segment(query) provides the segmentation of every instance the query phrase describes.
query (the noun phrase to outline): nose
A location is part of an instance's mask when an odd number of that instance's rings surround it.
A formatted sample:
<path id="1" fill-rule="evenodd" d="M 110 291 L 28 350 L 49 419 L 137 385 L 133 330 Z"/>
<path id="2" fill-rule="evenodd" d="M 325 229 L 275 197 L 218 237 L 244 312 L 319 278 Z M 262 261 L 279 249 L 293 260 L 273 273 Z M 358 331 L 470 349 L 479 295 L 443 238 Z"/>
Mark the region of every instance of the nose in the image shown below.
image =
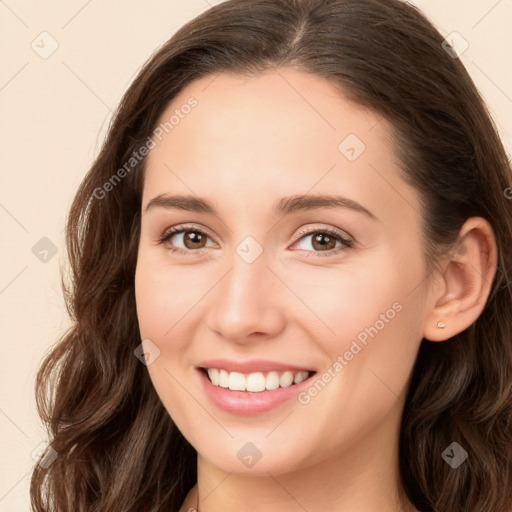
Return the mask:
<path id="1" fill-rule="evenodd" d="M 276 275 L 271 269 L 265 251 L 253 261 L 249 262 L 235 253 L 232 259 L 232 265 L 212 292 L 211 305 L 208 315 L 209 328 L 220 336 L 234 343 L 244 344 L 258 338 L 266 337 L 270 338 L 277 337 L 285 327 L 285 308 L 283 292 L 284 287 Z"/>

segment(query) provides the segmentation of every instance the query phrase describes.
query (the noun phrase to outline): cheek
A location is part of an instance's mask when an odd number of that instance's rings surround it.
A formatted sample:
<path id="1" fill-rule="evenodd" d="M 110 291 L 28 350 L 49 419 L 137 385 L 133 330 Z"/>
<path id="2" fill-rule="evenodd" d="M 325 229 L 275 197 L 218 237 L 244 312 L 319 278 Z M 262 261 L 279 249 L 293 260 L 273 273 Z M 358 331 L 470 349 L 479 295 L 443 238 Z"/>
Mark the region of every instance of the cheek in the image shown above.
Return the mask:
<path id="1" fill-rule="evenodd" d="M 161 338 L 166 331 L 172 327 L 170 320 L 164 313 L 167 309 L 169 313 L 174 309 L 169 309 L 166 300 L 166 287 L 153 272 L 147 272 L 143 269 L 137 272 L 135 283 L 135 291 L 138 321 L 141 332 L 141 336 L 152 338 Z"/>
<path id="2" fill-rule="evenodd" d="M 194 272 L 190 266 L 185 270 L 169 266 L 160 258 L 140 252 L 135 275 L 135 291 L 138 320 L 142 336 L 164 340 L 171 337 L 171 331 L 177 331 L 180 321 L 205 292 L 198 283 L 205 283 L 204 277 L 200 279 L 193 276 Z"/>
<path id="3" fill-rule="evenodd" d="M 139 254 L 135 275 L 135 294 L 137 315 L 141 339 L 149 339 L 158 347 L 159 355 L 154 364 L 147 367 L 158 391 L 162 387 L 168 390 L 165 398 L 180 396 L 182 389 L 172 377 L 181 382 L 185 379 L 189 379 L 196 360 L 193 355 L 194 345 L 192 341 L 194 337 L 193 327 L 200 321 L 201 299 L 212 285 L 209 276 L 201 275 L 192 265 L 186 268 L 169 265 L 165 258 L 165 253 L 157 254 L 153 251 L 141 250 Z"/>
<path id="4" fill-rule="evenodd" d="M 379 264 L 366 266 L 364 272 L 359 272 L 343 283 L 343 291 L 336 303 L 344 305 L 336 312 L 332 307 L 330 311 L 333 329 L 336 333 L 336 340 L 326 349 L 334 362 L 340 354 L 343 361 L 343 378 L 338 381 L 338 400 L 352 402 L 351 407 L 361 407 L 362 416 L 378 403 L 385 409 L 399 396 L 406 391 L 407 383 L 413 367 L 421 339 L 421 324 L 423 300 L 418 286 L 422 273 L 422 259 L 411 252 L 408 266 L 404 266 L 391 252 L 376 259 Z M 351 393 L 346 393 L 346 386 L 350 387 Z"/>
<path id="5" fill-rule="evenodd" d="M 190 419 L 197 416 L 198 411 L 194 409 L 194 403 L 183 384 L 189 380 L 192 369 L 187 352 L 187 337 L 182 330 L 186 322 L 180 323 L 187 309 L 187 288 L 182 287 L 177 272 L 165 271 L 147 260 L 142 254 L 138 261 L 135 277 L 135 290 L 137 314 L 142 341 L 150 339 L 154 345 L 150 345 L 147 341 L 143 341 L 144 346 L 151 347 L 148 351 L 160 350 L 157 356 L 153 358 L 153 362 L 146 367 L 155 390 L 163 405 L 178 428 L 187 435 L 194 430 Z M 189 437 L 189 441 L 196 442 L 196 440 Z"/>
<path id="6" fill-rule="evenodd" d="M 331 269 L 325 276 L 312 280 L 301 277 L 297 284 L 298 295 L 309 289 L 308 306 L 321 320 L 324 327 L 322 336 L 317 339 L 333 365 L 342 355 L 344 376 L 332 387 L 349 388 L 360 398 L 365 394 L 370 401 L 372 393 L 380 388 L 386 394 L 386 385 L 399 394 L 405 385 L 413 365 L 421 339 L 422 300 L 418 285 L 421 279 L 423 269 L 421 256 L 411 247 L 406 254 L 407 266 L 403 265 L 404 258 L 397 258 L 397 254 L 391 250 L 375 253 L 354 265 L 335 271 Z M 313 288 L 309 283 L 314 282 Z"/>
<path id="7" fill-rule="evenodd" d="M 308 318 L 313 320 L 324 331 L 323 338 L 331 342 L 337 350 L 343 349 L 343 345 L 351 340 L 366 328 L 372 326 L 377 322 L 379 327 L 385 320 L 393 320 L 397 315 L 397 310 L 403 302 L 407 287 L 407 276 L 392 264 L 386 254 L 372 255 L 365 259 L 336 268 L 325 269 L 319 268 L 312 268 L 307 271 L 298 272 L 286 281 L 293 283 L 293 289 L 296 294 L 306 305 L 315 318 L 308 314 Z M 385 316 L 384 320 L 381 319 L 381 314 Z"/>

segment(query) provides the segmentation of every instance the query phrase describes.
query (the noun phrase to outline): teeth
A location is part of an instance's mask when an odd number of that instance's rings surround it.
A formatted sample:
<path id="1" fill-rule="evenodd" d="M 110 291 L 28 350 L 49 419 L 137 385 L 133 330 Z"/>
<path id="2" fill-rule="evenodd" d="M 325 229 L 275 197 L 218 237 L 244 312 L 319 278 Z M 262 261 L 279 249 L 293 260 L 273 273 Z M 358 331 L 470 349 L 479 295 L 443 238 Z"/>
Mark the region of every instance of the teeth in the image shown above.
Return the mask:
<path id="1" fill-rule="evenodd" d="M 276 389 L 280 386 L 280 380 L 279 375 L 277 371 L 272 371 L 267 374 L 265 381 L 265 387 L 267 390 L 271 390 Z M 250 377 L 251 376 L 249 376 L 248 381 Z"/>
<path id="2" fill-rule="evenodd" d="M 293 372 L 289 371 L 287 371 L 282 374 L 279 379 L 279 385 L 282 387 L 286 387 L 290 386 L 293 382 L 294 378 L 294 376 Z"/>
<path id="3" fill-rule="evenodd" d="M 220 374 L 219 370 L 215 369 L 212 369 L 208 370 L 208 375 L 211 381 L 214 385 L 218 386 L 220 381 Z"/>
<path id="4" fill-rule="evenodd" d="M 219 370 L 219 386 L 226 388 L 230 387 L 229 386 L 229 375 L 227 371 L 223 370 Z"/>
<path id="5" fill-rule="evenodd" d="M 271 371 L 266 374 L 259 372 L 252 373 L 247 375 L 237 372 L 228 372 L 223 369 L 209 368 L 207 371 L 210 381 L 215 385 L 235 391 L 261 392 L 261 391 L 277 389 L 279 387 L 288 387 L 294 384 L 298 384 L 310 376 L 308 371 L 300 371 L 296 372 L 288 371 L 283 372 Z"/>
<path id="6" fill-rule="evenodd" d="M 240 373 L 235 372 L 231 372 L 229 375 L 229 389 L 233 390 L 244 391 L 246 386 L 245 379 L 244 375 Z"/>
<path id="7" fill-rule="evenodd" d="M 246 390 L 256 392 L 264 391 L 266 388 L 266 379 L 263 373 L 259 372 L 248 374 L 247 378 L 242 374 L 236 374 L 240 376 L 241 387 L 236 389 L 244 391 Z"/>
<path id="8" fill-rule="evenodd" d="M 298 372 L 294 374 L 294 379 L 293 379 L 295 384 L 299 383 L 306 379 L 308 375 L 308 372 Z"/>

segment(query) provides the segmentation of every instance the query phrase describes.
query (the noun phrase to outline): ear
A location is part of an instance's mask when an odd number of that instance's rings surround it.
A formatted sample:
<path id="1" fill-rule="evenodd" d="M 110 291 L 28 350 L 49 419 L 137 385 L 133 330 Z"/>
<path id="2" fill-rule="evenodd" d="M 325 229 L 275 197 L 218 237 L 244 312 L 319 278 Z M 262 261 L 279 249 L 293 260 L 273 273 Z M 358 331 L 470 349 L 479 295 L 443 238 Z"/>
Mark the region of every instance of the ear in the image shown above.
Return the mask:
<path id="1" fill-rule="evenodd" d="M 461 332 L 475 322 L 485 307 L 497 269 L 497 247 L 492 227 L 487 220 L 481 217 L 470 217 L 459 230 L 459 242 L 442 263 L 439 277 L 437 276 L 430 292 L 428 304 L 429 308 L 424 320 L 423 337 L 431 341 L 444 341 Z M 445 328 L 438 327 L 438 322 L 444 322 Z"/>

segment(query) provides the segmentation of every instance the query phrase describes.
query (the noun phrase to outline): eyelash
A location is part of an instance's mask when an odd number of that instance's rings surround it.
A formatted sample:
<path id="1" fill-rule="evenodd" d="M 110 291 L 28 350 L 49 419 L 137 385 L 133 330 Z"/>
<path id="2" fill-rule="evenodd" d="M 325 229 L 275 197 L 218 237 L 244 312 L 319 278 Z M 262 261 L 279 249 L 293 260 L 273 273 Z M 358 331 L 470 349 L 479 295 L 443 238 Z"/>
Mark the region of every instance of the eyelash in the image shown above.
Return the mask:
<path id="1" fill-rule="evenodd" d="M 302 230 L 294 243 L 296 243 L 305 236 L 317 233 L 327 234 L 340 241 L 344 246 L 326 251 L 305 251 L 309 253 L 307 256 L 308 258 L 314 254 L 321 257 L 334 255 L 353 247 L 354 243 L 351 239 L 346 238 L 339 232 L 331 228 L 320 228 L 322 229 Z M 175 234 L 186 232 L 195 232 L 210 238 L 208 234 L 201 230 L 192 226 L 181 225 L 170 228 L 157 240 L 159 244 L 164 244 Z M 173 247 L 169 247 L 169 250 L 174 253 L 184 254 L 201 252 L 204 248 L 193 250 L 189 250 Z"/>

